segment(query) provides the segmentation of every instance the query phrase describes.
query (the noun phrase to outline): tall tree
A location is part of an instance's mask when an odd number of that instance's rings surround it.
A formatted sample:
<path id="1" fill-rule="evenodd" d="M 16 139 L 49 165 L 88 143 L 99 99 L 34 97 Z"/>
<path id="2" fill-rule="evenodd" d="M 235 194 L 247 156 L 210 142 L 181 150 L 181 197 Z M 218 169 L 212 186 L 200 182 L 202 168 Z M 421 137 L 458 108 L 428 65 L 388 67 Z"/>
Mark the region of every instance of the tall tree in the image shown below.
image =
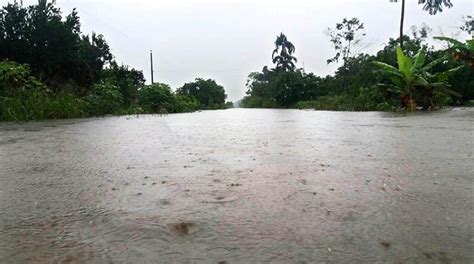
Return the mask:
<path id="1" fill-rule="evenodd" d="M 276 64 L 276 69 L 286 71 L 294 71 L 296 67 L 295 64 L 297 60 L 293 55 L 295 51 L 295 47 L 287 38 L 282 32 L 277 38 L 275 42 L 276 47 L 272 55 L 273 63 Z"/>
<path id="2" fill-rule="evenodd" d="M 451 8 L 453 5 L 450 0 L 419 0 L 419 4 L 424 4 L 423 9 L 423 10 L 427 11 L 432 15 L 434 15 L 439 12 L 442 12 L 444 6 Z M 405 6 L 406 0 L 402 0 L 401 9 L 400 34 L 400 46 L 403 50 L 404 30 L 405 10 Z M 390 2 L 399 2 L 399 0 L 390 0 Z"/>
<path id="3" fill-rule="evenodd" d="M 327 29 L 326 33 L 330 38 L 330 40 L 337 54 L 332 58 L 327 60 L 327 64 L 328 63 L 338 62 L 341 56 L 345 64 L 348 58 L 353 55 L 354 49 L 358 47 L 364 36 L 366 35 L 364 31 L 364 25 L 358 18 L 354 18 L 350 19 L 344 18 L 341 23 L 337 23 L 335 29 L 329 28 Z"/>
<path id="4" fill-rule="evenodd" d="M 63 16 L 60 9 L 46 0 L 39 0 L 38 4 L 25 7 L 18 4 L 8 4 L 0 9 L 0 60 L 6 59 L 29 64 L 34 75 L 54 89 L 60 89 L 61 83 L 72 82 L 83 87 L 88 87 L 98 80 L 100 72 L 113 58 L 108 45 L 102 35 L 93 34 L 89 36 L 81 35 L 80 22 L 78 14 L 75 8 L 69 15 Z"/>

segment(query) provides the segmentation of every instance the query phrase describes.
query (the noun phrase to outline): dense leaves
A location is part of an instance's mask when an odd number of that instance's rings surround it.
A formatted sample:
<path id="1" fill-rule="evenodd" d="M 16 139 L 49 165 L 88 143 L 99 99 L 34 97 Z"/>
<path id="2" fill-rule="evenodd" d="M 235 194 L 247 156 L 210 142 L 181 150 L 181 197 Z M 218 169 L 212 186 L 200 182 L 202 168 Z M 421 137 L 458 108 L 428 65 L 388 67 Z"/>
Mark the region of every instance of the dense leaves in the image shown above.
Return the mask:
<path id="1" fill-rule="evenodd" d="M 205 79 L 198 78 L 193 82 L 187 83 L 182 87 L 177 90 L 177 93 L 183 95 L 189 95 L 194 97 L 198 100 L 201 109 L 220 109 L 225 108 L 225 100 L 227 96 L 225 93 L 224 87 L 217 84 L 215 80 L 209 79 L 205 80 Z"/>
<path id="2" fill-rule="evenodd" d="M 75 10 L 63 17 L 61 11 L 55 5 L 44 0 L 39 0 L 37 5 L 27 7 L 17 4 L 8 4 L 0 10 L 0 120 L 21 121 L 35 119 L 65 118 L 114 114 L 171 113 L 195 111 L 199 109 L 220 109 L 225 107 L 225 90 L 213 80 L 197 79 L 181 88 L 179 94 L 172 91 L 168 85 L 159 83 L 146 87 L 143 72 L 124 65 L 119 66 L 115 61 L 108 44 L 102 35 L 94 33 L 87 35 L 82 34 L 79 16 Z"/>
<path id="3" fill-rule="evenodd" d="M 444 61 L 444 56 L 430 63 L 426 64 L 426 54 L 424 50 L 420 50 L 413 58 L 405 55 L 399 46 L 397 49 L 397 57 L 398 67 L 394 67 L 383 62 L 375 61 L 374 65 L 381 69 L 390 76 L 392 84 L 380 84 L 381 86 L 386 87 L 387 91 L 400 95 L 401 103 L 404 108 L 414 111 L 417 104 L 416 96 L 422 97 L 423 109 L 436 108 L 436 104 L 435 93 L 450 94 L 460 96 L 450 89 L 447 81 L 449 77 L 456 73 L 461 67 L 452 68 L 446 71 L 433 73 L 433 68 Z"/>
<path id="4" fill-rule="evenodd" d="M 430 29 L 424 26 L 420 28 L 413 28 L 413 37 L 404 36 L 405 44 L 403 50 L 398 47 L 399 39 L 390 39 L 384 47 L 374 55 L 366 54 L 360 54 L 349 56 L 344 60 L 344 64 L 338 68 L 333 76 L 319 77 L 301 70 L 296 70 L 292 72 L 283 72 L 266 67 L 260 72 L 254 72 L 249 75 L 247 85 L 248 91 L 242 102 L 243 107 L 260 108 L 311 108 L 325 110 L 338 110 L 359 111 L 400 109 L 418 106 L 425 110 L 429 108 L 435 109 L 440 106 L 467 103 L 474 98 L 474 76 L 469 61 L 469 45 L 472 41 L 464 43 L 451 40 L 452 46 L 447 50 L 436 50 L 426 43 Z M 383 65 L 383 72 L 373 64 L 377 61 L 379 66 Z M 403 67 L 399 68 L 399 61 Z"/>
<path id="5" fill-rule="evenodd" d="M 37 5 L 23 7 L 17 4 L 9 4 L 0 10 L 0 60 L 7 59 L 28 64 L 31 68 L 33 75 L 53 88 L 57 90 L 61 89 L 64 82 L 73 82 L 80 87 L 88 87 L 98 80 L 100 72 L 113 58 L 108 45 L 102 35 L 93 34 L 89 36 L 81 35 L 79 16 L 75 10 L 70 14 L 63 18 L 59 9 L 55 7 L 53 3 L 49 3 L 45 0 L 40 0 Z"/>

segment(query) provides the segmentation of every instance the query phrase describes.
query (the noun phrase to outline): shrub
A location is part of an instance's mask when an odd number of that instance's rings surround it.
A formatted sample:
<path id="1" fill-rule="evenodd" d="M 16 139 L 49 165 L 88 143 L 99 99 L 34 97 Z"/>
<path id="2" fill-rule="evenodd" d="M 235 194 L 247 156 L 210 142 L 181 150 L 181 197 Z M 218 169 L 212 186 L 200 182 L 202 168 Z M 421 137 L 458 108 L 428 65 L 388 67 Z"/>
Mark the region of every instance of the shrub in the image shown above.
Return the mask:
<path id="1" fill-rule="evenodd" d="M 230 101 L 229 101 L 225 103 L 225 108 L 227 109 L 234 108 L 234 103 Z"/>
<path id="2" fill-rule="evenodd" d="M 155 83 L 155 84 L 143 87 L 139 92 L 139 98 L 140 104 L 146 112 L 155 113 L 167 113 L 176 111 L 177 100 L 171 89 L 168 85 L 160 83 Z"/>
<path id="3" fill-rule="evenodd" d="M 174 109 L 174 112 L 190 112 L 197 111 L 199 108 L 199 102 L 194 96 L 188 95 L 183 95 L 177 94 L 176 97 L 176 105 Z"/>
<path id="4" fill-rule="evenodd" d="M 8 96 L 8 97 L 21 95 L 24 92 L 28 90 L 42 89 L 46 90 L 46 86 L 44 85 L 34 77 L 31 74 L 30 68 L 26 65 L 24 65 L 11 61 L 5 60 L 7 61 L 0 61 L 0 96 Z"/>
<path id="5" fill-rule="evenodd" d="M 87 108 L 89 115 L 96 116 L 110 114 L 116 114 L 121 108 L 123 104 L 123 97 L 118 87 L 108 82 L 104 82 L 102 83 L 93 85 L 91 94 L 88 95 L 86 99 L 87 103 Z"/>

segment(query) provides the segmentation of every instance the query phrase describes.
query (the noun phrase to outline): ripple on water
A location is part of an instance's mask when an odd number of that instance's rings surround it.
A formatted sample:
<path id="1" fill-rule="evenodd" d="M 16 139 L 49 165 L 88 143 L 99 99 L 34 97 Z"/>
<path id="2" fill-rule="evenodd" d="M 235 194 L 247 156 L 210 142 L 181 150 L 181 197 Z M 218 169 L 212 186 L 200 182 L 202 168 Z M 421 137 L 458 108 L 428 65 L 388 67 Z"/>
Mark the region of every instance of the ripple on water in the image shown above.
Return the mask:
<path id="1" fill-rule="evenodd" d="M 7 263 L 132 263 L 138 259 L 146 263 L 219 263 L 300 263 L 327 262 L 331 263 L 380 262 L 472 263 L 472 195 L 472 178 L 473 164 L 469 159 L 473 146 L 472 130 L 473 110 L 442 111 L 438 113 L 409 115 L 374 113 L 346 113 L 282 110 L 237 110 L 162 116 L 145 116 L 133 119 L 121 117 L 13 125 L 0 124 L 0 258 Z M 390 243 L 385 248 L 381 242 Z"/>

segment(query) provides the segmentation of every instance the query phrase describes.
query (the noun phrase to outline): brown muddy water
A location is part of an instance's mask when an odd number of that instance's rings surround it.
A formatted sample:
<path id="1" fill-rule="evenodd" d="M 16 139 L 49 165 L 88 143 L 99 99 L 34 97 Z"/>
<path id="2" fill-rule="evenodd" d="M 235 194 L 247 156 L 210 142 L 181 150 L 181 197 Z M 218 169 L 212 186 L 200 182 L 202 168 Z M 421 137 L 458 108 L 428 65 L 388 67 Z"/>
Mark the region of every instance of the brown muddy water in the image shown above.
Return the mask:
<path id="1" fill-rule="evenodd" d="M 123 117 L 10 124 L 0 124 L 0 263 L 474 263 L 474 109 L 456 109 L 416 114 L 324 112 L 289 110 L 234 110 L 158 116 Z"/>

